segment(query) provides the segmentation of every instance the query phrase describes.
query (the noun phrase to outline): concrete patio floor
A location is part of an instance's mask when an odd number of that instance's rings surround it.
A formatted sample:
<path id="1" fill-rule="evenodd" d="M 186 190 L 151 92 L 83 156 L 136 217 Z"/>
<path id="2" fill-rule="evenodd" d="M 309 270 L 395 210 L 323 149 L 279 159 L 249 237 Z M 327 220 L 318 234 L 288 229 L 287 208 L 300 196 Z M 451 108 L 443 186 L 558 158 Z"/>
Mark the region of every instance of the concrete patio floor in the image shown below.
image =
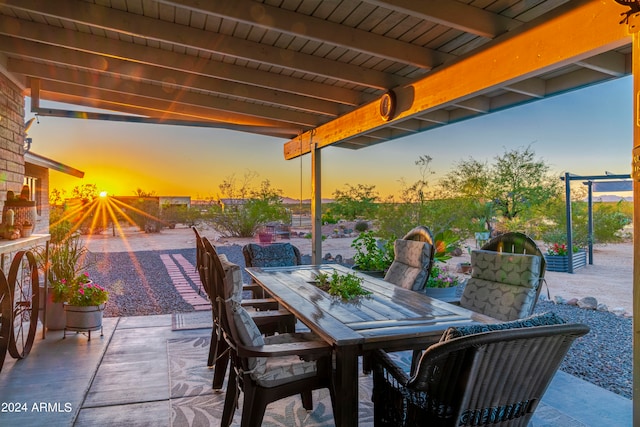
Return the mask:
<path id="1" fill-rule="evenodd" d="M 89 342 L 86 335 L 71 333 L 64 340 L 62 331 L 48 331 L 45 340 L 39 330 L 33 349 L 27 358 L 17 361 L 8 355 L 0 376 L 0 426 L 172 426 L 169 372 L 166 343 L 168 339 L 197 336 L 208 333 L 204 329 L 172 330 L 172 315 L 150 316 L 113 318 L 104 318 L 104 336 L 94 331 Z M 632 401 L 562 372 L 558 372 L 534 416 L 531 426 L 632 426 Z"/>

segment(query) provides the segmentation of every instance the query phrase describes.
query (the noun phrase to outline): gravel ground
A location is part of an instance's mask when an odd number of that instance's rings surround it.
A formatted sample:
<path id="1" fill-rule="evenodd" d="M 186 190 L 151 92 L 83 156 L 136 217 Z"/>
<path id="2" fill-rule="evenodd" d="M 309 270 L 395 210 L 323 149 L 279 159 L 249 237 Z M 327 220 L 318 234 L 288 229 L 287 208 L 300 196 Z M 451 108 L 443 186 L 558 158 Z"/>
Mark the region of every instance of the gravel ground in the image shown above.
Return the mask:
<path id="1" fill-rule="evenodd" d="M 106 287 L 110 292 L 110 299 L 105 310 L 105 316 L 131 316 L 161 314 L 193 311 L 192 306 L 183 301 L 178 295 L 160 258 L 163 253 L 180 254 L 192 263 L 195 263 L 195 249 L 175 249 L 177 250 L 157 251 L 96 253 L 97 262 L 89 271 L 94 281 Z M 591 328 L 591 332 L 574 343 L 562 365 L 561 370 L 625 397 L 632 399 L 632 319 L 619 317 L 607 312 L 580 309 L 573 306 L 555 304 L 549 301 L 540 301 L 536 308 L 536 312 L 553 311 L 567 321 L 587 324 Z M 225 254 L 230 261 L 245 266 L 240 245 L 218 246 L 219 252 Z"/>
<path id="2" fill-rule="evenodd" d="M 574 306 L 564 305 L 559 305 L 549 301 L 540 301 L 536 306 L 536 312 L 552 311 L 568 322 L 586 324 L 592 329 L 588 334 L 576 340 L 569 351 L 560 368 L 563 371 L 630 399 L 632 398 L 632 318 L 619 317 L 609 312 L 581 309 Z"/>

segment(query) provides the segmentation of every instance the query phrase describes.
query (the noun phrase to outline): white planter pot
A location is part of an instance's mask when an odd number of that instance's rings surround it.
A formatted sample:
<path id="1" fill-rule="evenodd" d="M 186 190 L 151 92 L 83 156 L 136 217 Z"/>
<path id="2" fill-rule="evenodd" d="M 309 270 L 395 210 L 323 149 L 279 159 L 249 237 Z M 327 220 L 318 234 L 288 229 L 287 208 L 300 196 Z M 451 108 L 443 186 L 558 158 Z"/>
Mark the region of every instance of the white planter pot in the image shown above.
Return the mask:
<path id="1" fill-rule="evenodd" d="M 82 332 L 89 332 L 89 339 L 91 338 L 90 331 L 102 330 L 103 312 L 106 304 L 102 304 L 98 306 L 76 306 L 65 304 L 64 309 L 66 315 L 65 336 L 67 330 Z"/>
<path id="2" fill-rule="evenodd" d="M 47 316 L 46 321 L 46 326 L 47 330 L 63 330 L 66 324 L 64 307 L 62 302 L 58 303 L 53 303 L 53 291 L 51 287 L 48 290 L 48 300 L 46 303 L 46 312 Z M 40 298 L 39 317 L 41 322 L 43 321 L 44 299 L 44 287 L 40 286 Z"/>

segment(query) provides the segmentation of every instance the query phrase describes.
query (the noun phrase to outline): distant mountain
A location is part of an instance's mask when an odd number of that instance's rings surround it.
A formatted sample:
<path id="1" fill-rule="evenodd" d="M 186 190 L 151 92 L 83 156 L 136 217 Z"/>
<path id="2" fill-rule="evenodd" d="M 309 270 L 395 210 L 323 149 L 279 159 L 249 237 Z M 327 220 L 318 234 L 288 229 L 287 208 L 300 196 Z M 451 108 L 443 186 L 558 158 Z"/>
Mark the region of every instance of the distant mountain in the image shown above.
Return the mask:
<path id="1" fill-rule="evenodd" d="M 593 196 L 593 201 L 596 202 L 617 202 L 621 200 L 632 202 L 633 200 L 633 196 L 627 196 L 625 197 L 616 195 L 604 194 L 606 195 L 601 195 Z M 585 197 L 584 201 L 588 201 L 587 197 L 586 199 Z"/>

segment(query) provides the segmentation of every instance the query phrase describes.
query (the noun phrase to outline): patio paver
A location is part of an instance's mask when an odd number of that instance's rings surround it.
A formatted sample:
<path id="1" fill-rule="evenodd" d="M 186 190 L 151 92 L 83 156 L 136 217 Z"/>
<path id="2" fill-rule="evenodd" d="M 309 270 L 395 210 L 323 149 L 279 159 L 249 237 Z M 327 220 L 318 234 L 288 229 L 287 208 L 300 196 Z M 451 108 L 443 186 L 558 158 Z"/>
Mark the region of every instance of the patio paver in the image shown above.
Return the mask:
<path id="1" fill-rule="evenodd" d="M 18 362 L 8 356 L 0 376 L 0 425 L 39 426 L 105 426 L 138 425 L 171 426 L 171 410 L 167 348 L 167 340 L 171 339 L 203 335 L 203 329 L 171 331 L 171 315 L 104 318 L 104 337 L 94 333 L 90 342 L 83 334 L 73 334 L 62 340 L 62 331 L 49 331 L 45 340 L 37 337 L 31 355 Z M 632 426 L 632 401 L 560 371 L 554 379 L 531 423 L 532 426 L 601 426 L 605 425 Z M 26 403 L 26 412 L 8 411 L 9 404 Z"/>

